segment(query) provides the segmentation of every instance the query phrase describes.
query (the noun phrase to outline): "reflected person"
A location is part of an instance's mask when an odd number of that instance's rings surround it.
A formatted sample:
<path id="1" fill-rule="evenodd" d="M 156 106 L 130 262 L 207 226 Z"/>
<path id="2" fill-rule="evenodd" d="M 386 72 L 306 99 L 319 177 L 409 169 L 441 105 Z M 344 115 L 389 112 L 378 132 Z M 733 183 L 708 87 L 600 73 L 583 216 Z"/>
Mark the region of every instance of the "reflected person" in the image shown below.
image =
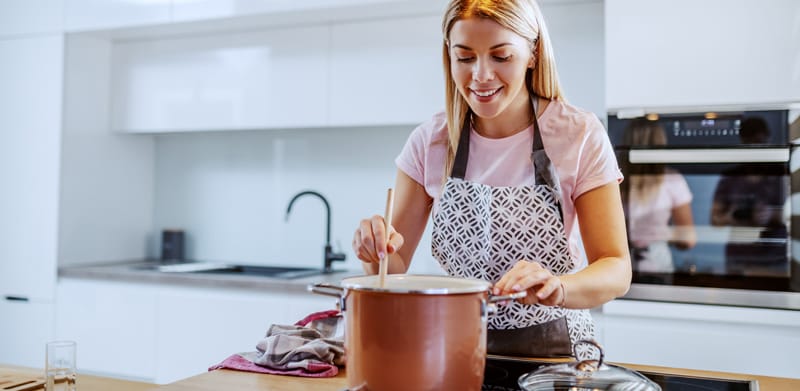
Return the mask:
<path id="1" fill-rule="evenodd" d="M 628 220 L 634 270 L 641 272 L 672 273 L 675 269 L 672 259 L 670 245 L 680 249 L 691 249 L 696 243 L 696 236 L 691 208 L 692 194 L 685 179 L 679 172 L 662 164 L 631 164 L 624 160 L 625 175 L 630 179 L 626 190 L 623 194 Z M 624 136 L 625 145 L 635 148 L 665 146 L 667 142 L 665 130 L 658 122 L 641 118 L 632 121 L 625 131 Z"/>
<path id="2" fill-rule="evenodd" d="M 788 238 L 787 227 L 784 217 L 784 207 L 788 194 L 788 177 L 781 166 L 746 163 L 737 165 L 723 172 L 714 193 L 711 214 L 711 224 L 715 226 L 724 226 L 742 228 L 734 231 L 725 246 L 726 274 L 781 274 L 785 272 L 788 247 L 785 240 Z M 765 144 L 769 138 L 770 132 L 767 122 L 757 116 L 742 121 L 739 135 L 743 145 Z M 746 235 L 748 229 L 755 230 L 756 234 Z"/>

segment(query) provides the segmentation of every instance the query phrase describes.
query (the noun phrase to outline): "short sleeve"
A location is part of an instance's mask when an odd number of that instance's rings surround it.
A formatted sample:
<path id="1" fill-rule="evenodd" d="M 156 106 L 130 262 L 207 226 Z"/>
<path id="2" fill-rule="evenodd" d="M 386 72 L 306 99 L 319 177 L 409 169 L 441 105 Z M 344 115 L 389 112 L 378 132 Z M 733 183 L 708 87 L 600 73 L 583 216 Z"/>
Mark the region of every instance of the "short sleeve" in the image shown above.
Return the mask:
<path id="1" fill-rule="evenodd" d="M 614 182 L 620 183 L 623 178 L 612 146 L 607 133 L 595 115 L 591 114 L 587 124 L 583 145 L 579 152 L 580 156 L 575 190 L 573 194 L 573 200 L 589 190 Z"/>
<path id="2" fill-rule="evenodd" d="M 420 184 L 424 185 L 424 156 L 426 141 L 426 133 L 421 125 L 412 131 L 403 148 L 395 161 L 398 168 L 415 181 Z"/>
<path id="3" fill-rule="evenodd" d="M 691 203 L 693 196 L 684 177 L 678 173 L 670 174 L 671 179 L 669 182 L 668 187 L 670 194 L 673 207 Z"/>

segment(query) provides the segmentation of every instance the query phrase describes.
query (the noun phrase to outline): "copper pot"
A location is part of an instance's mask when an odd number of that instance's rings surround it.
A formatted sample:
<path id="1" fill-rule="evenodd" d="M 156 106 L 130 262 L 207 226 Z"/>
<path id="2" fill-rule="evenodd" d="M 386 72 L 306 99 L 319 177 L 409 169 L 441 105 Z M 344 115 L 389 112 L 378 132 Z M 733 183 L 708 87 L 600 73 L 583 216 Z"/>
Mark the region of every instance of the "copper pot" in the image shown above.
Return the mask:
<path id="1" fill-rule="evenodd" d="M 340 297 L 340 308 L 345 315 L 345 344 L 348 388 L 354 390 L 389 391 L 394 390 L 481 390 L 486 354 L 487 316 L 494 312 L 494 302 L 525 296 L 524 292 L 514 295 L 489 297 L 491 284 L 485 281 L 443 276 L 407 275 L 388 275 L 383 288 L 379 287 L 378 276 L 346 277 L 339 286 L 327 284 L 316 284 L 309 287 L 312 292 Z"/>

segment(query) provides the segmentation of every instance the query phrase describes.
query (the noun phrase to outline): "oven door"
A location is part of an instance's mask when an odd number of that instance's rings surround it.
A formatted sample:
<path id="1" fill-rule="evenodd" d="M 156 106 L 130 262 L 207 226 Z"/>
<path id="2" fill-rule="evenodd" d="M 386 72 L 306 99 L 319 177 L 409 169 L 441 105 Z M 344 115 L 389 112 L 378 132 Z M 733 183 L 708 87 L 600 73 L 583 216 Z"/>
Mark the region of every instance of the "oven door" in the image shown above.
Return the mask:
<path id="1" fill-rule="evenodd" d="M 618 148 L 616 152 L 625 177 L 622 187 L 634 273 L 633 284 L 721 288 L 761 291 L 788 292 L 792 290 L 790 182 L 790 147 L 763 148 L 749 147 L 745 148 L 684 149 L 640 149 Z M 785 303 L 777 304 L 751 303 L 758 306 L 786 307 Z"/>

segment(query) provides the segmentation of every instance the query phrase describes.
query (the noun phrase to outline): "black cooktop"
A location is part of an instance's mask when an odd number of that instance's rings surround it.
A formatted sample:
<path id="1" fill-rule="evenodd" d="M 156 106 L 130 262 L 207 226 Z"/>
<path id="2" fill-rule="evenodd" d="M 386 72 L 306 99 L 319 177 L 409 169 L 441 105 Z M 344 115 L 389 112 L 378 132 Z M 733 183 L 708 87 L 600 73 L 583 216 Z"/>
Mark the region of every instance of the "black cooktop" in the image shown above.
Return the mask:
<path id="1" fill-rule="evenodd" d="M 663 391 L 758 391 L 757 382 L 753 381 L 721 379 L 694 377 L 654 373 L 639 371 L 644 375 L 659 385 Z M 517 383 L 518 378 L 524 374 L 537 369 L 546 363 L 489 357 L 486 362 L 482 391 L 521 391 Z"/>

